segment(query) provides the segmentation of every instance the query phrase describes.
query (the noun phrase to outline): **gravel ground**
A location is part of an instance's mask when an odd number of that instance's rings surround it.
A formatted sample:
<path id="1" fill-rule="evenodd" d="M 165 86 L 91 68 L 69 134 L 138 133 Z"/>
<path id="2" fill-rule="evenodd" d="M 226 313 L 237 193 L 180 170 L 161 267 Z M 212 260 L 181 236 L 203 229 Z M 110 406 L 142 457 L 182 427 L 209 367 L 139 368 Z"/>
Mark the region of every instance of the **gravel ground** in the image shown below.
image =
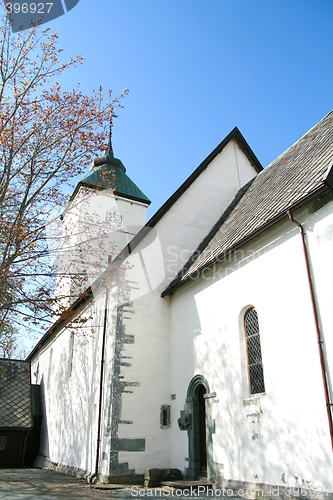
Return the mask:
<path id="1" fill-rule="evenodd" d="M 24 469 L 0 469 L 0 499 L 17 500 L 52 500 L 56 499 L 69 500 L 92 500 L 128 499 L 153 498 L 166 498 L 178 500 L 193 499 L 198 498 L 197 492 L 189 490 L 183 495 L 180 490 L 171 491 L 158 489 L 150 489 L 144 490 L 137 487 L 109 485 L 99 485 L 91 486 L 81 479 L 52 471 L 30 468 Z M 209 494 L 200 494 L 200 498 L 218 498 L 228 500 L 225 496 L 214 497 L 212 490 Z"/>
<path id="2" fill-rule="evenodd" d="M 113 498 L 110 490 L 98 490 L 87 484 L 84 480 L 51 471 L 38 469 L 29 469 L 0 469 L 0 499 L 17 500 L 21 499 L 30 500 L 36 500 L 41 499 L 45 500 L 62 499 L 66 500 L 87 499 L 105 500 Z"/>

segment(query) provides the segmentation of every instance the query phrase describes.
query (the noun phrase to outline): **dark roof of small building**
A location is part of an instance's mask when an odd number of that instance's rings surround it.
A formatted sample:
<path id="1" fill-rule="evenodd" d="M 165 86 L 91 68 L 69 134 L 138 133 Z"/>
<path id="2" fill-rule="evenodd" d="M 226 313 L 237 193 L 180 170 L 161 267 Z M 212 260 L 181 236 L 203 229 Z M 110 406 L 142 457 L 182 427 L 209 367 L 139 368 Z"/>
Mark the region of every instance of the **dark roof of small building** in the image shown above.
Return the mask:
<path id="1" fill-rule="evenodd" d="M 32 427 L 32 416 L 30 374 L 30 363 L 25 361 L 6 359 L 0 359 L 0 428 L 28 428 Z"/>
<path id="2" fill-rule="evenodd" d="M 234 201 L 209 233 L 177 276 L 161 295 L 168 295 L 212 264 L 223 260 L 226 255 L 254 237 L 281 218 L 286 215 L 286 211 L 301 205 L 312 195 L 322 189 L 327 188 L 327 184 L 333 187 L 333 110 L 284 153 L 258 174 L 256 178 L 240 191 Z"/>

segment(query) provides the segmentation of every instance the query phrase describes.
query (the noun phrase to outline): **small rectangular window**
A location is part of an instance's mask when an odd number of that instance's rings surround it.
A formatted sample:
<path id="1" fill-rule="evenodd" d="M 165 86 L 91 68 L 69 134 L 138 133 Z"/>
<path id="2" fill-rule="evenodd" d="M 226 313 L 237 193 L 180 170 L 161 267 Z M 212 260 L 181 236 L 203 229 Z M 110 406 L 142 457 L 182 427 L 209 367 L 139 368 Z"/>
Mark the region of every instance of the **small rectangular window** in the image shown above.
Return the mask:
<path id="1" fill-rule="evenodd" d="M 4 451 L 6 447 L 6 437 L 4 436 L 0 436 L 0 451 Z"/>

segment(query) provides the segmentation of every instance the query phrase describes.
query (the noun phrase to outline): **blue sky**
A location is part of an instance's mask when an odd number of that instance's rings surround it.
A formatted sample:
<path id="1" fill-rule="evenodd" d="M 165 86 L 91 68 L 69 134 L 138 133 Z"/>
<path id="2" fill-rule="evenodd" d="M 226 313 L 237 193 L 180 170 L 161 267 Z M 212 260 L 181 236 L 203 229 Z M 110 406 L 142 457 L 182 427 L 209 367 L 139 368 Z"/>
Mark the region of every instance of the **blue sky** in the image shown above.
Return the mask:
<path id="1" fill-rule="evenodd" d="M 62 79 L 64 87 L 74 87 L 79 81 L 83 91 L 87 93 L 101 85 L 117 94 L 124 88 L 129 88 L 130 92 L 114 125 L 113 142 L 115 156 L 122 160 L 129 175 L 152 201 L 150 217 L 230 131 L 234 126 L 238 126 L 264 167 L 271 162 L 333 108 L 333 0 L 98 0 L 80 0 L 79 4 L 65 15 L 50 22 L 50 28 L 59 33 L 59 45 L 66 55 L 82 54 L 86 58 L 82 66 L 67 73 Z"/>

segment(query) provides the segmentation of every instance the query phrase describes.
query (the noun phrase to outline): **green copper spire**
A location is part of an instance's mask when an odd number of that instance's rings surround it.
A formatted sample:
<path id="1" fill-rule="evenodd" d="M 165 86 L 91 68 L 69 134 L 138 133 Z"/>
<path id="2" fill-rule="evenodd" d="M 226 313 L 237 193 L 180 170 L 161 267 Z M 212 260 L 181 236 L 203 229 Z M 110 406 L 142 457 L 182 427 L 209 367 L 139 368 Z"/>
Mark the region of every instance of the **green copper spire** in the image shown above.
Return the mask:
<path id="1" fill-rule="evenodd" d="M 149 199 L 140 189 L 128 176 L 126 173 L 126 169 L 120 160 L 114 157 L 111 136 L 111 126 L 110 129 L 108 144 L 103 156 L 98 157 L 94 161 L 92 168 L 86 176 L 78 184 L 72 196 L 72 200 L 81 185 L 101 190 L 112 189 L 114 195 L 131 200 L 141 202 L 148 206 L 151 202 Z"/>
<path id="2" fill-rule="evenodd" d="M 112 143 L 112 122 L 110 119 L 110 126 L 109 133 L 108 144 L 103 156 L 99 157 L 94 160 L 94 166 L 93 168 L 106 164 L 114 164 L 114 166 L 116 166 L 120 168 L 125 172 L 127 171 L 126 170 L 124 166 L 120 161 L 120 160 L 115 159 L 113 150 Z M 117 163 L 115 163 L 115 160 L 116 160 Z"/>

